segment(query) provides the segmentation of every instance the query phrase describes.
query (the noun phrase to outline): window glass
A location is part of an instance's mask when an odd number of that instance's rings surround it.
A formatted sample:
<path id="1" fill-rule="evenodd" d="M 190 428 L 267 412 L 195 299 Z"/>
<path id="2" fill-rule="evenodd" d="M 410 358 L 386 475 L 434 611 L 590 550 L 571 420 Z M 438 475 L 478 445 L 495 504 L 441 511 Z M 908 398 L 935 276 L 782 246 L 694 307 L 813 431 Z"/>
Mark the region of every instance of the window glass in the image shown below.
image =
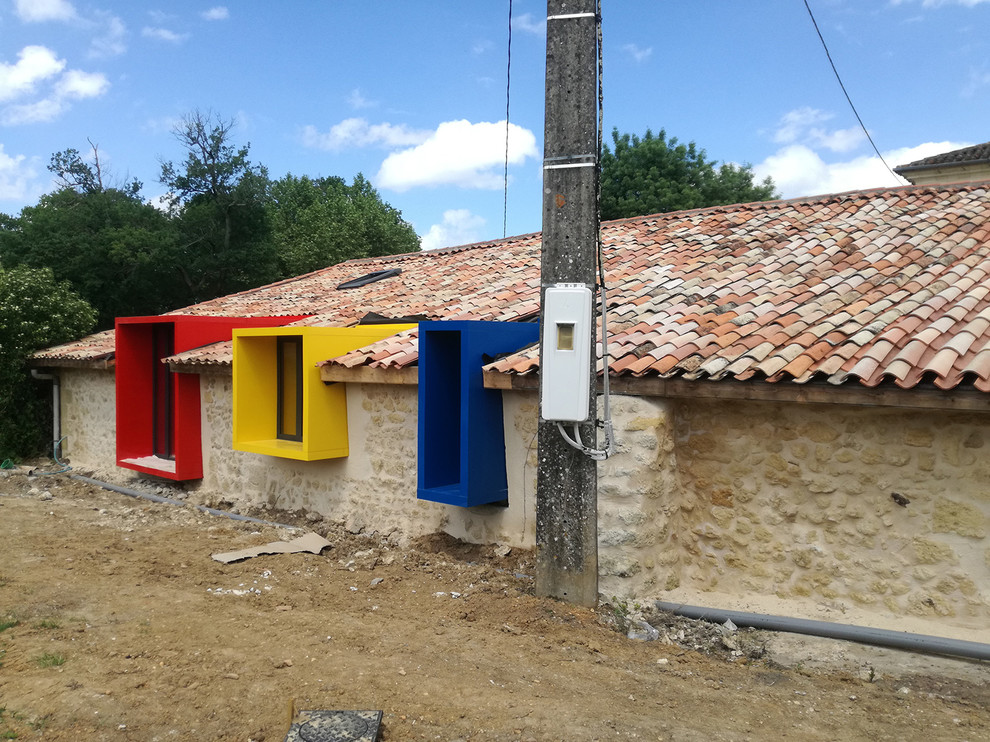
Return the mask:
<path id="1" fill-rule="evenodd" d="M 153 384 L 152 395 L 152 423 L 153 455 L 166 459 L 174 459 L 175 430 L 174 425 L 174 382 L 173 373 L 162 360 L 174 354 L 174 325 L 170 323 L 157 323 L 152 326 L 152 360 L 153 365 L 152 380 Z"/>
<path id="2" fill-rule="evenodd" d="M 302 339 L 298 337 L 279 337 L 277 341 L 277 426 L 276 437 L 284 440 L 302 441 Z"/>

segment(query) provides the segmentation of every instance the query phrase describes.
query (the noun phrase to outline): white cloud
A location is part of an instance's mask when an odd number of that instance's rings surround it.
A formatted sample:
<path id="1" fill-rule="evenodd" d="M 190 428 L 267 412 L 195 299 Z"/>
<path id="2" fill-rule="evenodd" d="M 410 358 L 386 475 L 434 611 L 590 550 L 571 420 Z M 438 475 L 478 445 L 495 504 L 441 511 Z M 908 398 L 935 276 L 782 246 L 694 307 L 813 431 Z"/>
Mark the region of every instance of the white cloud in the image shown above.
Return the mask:
<path id="1" fill-rule="evenodd" d="M 800 142 L 828 149 L 835 152 L 846 152 L 854 150 L 866 140 L 866 136 L 859 126 L 842 129 L 829 130 L 821 125 L 834 118 L 834 114 L 809 107 L 802 107 L 785 113 L 781 118 L 773 135 L 773 140 L 778 143 L 789 144 Z"/>
<path id="2" fill-rule="evenodd" d="M 372 146 L 390 148 L 420 144 L 430 136 L 431 132 L 413 130 L 403 125 L 393 125 L 388 123 L 372 124 L 362 118 L 348 118 L 335 125 L 326 133 L 321 133 L 311 125 L 304 127 L 302 136 L 304 145 L 313 148 L 331 151 L 339 151 L 346 148 L 354 148 Z"/>
<path id="3" fill-rule="evenodd" d="M 623 45 L 622 49 L 637 63 L 641 63 L 647 60 L 652 55 L 653 51 L 653 47 L 642 48 L 635 44 L 631 43 Z"/>
<path id="4" fill-rule="evenodd" d="M 12 126 L 36 123 L 42 123 L 51 121 L 58 117 L 67 108 L 61 99 L 51 97 L 28 104 L 13 105 L 5 108 L 0 116 L 0 123 L 6 126 Z"/>
<path id="5" fill-rule="evenodd" d="M 421 249 L 428 250 L 477 242 L 480 238 L 480 230 L 485 224 L 485 219 L 465 209 L 453 209 L 444 211 L 442 218 L 442 223 L 433 225 L 421 239 Z"/>
<path id="6" fill-rule="evenodd" d="M 15 12 L 22 21 L 29 22 L 64 21 L 76 18 L 76 12 L 72 4 L 66 0 L 15 0 Z"/>
<path id="7" fill-rule="evenodd" d="M 526 13 L 512 18 L 512 27 L 517 30 L 542 36 L 546 31 L 546 22 L 545 18 L 535 18 L 531 13 Z"/>
<path id="8" fill-rule="evenodd" d="M 919 145 L 891 150 L 883 154 L 884 158 L 892 168 L 907 164 L 922 159 L 967 147 L 972 146 L 973 142 L 961 142 L 943 141 L 941 142 L 927 142 Z"/>
<path id="9" fill-rule="evenodd" d="M 802 107 L 788 112 L 783 115 L 778 123 L 778 127 L 774 133 L 773 138 L 775 142 L 786 144 L 794 142 L 810 128 L 831 119 L 834 115 L 811 107 Z"/>
<path id="10" fill-rule="evenodd" d="M 56 93 L 61 97 L 80 99 L 99 97 L 110 87 L 110 83 L 102 73 L 89 73 L 77 70 L 69 70 L 59 81 L 56 86 Z"/>
<path id="11" fill-rule="evenodd" d="M 907 182 L 887 170 L 913 161 L 969 145 L 950 142 L 927 143 L 912 147 L 893 149 L 883 153 L 883 161 L 870 149 L 868 154 L 837 160 L 834 155 L 848 155 L 858 149 L 865 150 L 868 139 L 860 127 L 829 130 L 822 125 L 835 117 L 833 113 L 802 106 L 783 115 L 771 135 L 774 142 L 786 145 L 752 168 L 759 181 L 770 175 L 784 198 L 800 197 L 872 188 L 892 187 Z"/>
<path id="12" fill-rule="evenodd" d="M 818 128 L 814 128 L 808 133 L 812 140 L 821 146 L 834 152 L 848 152 L 854 150 L 868 139 L 860 126 L 855 126 L 849 128 L 830 131 Z"/>
<path id="13" fill-rule="evenodd" d="M 7 102 L 22 98 L 35 97 L 43 83 L 48 83 L 42 97 L 27 101 L 8 105 L 0 111 L 0 124 L 10 126 L 51 121 L 68 109 L 68 101 L 96 97 L 105 93 L 111 85 L 103 74 L 86 72 L 79 70 L 69 70 L 60 75 L 67 64 L 46 47 L 30 46 L 20 51 L 18 61 L 14 64 L 0 63 L 0 102 Z"/>
<path id="14" fill-rule="evenodd" d="M 180 34 L 161 27 L 144 27 L 142 30 L 142 36 L 170 43 L 180 43 L 188 37 L 186 34 Z"/>
<path id="15" fill-rule="evenodd" d="M 376 177 L 376 185 L 400 191 L 419 186 L 453 185 L 466 188 L 500 188 L 502 184 L 502 167 L 506 154 L 506 121 L 473 123 L 463 120 L 442 123 L 427 139 L 417 146 L 389 155 L 383 163 Z M 508 136 L 509 164 L 519 164 L 527 158 L 537 156 L 536 138 L 533 132 L 511 123 Z"/>
<path id="16" fill-rule="evenodd" d="M 872 188 L 890 187 L 907 182 L 891 174 L 876 155 L 864 155 L 840 162 L 827 162 L 810 147 L 804 144 L 793 144 L 785 147 L 752 168 L 758 180 L 770 175 L 784 198 L 791 198 Z M 920 145 L 889 150 L 883 153 L 884 160 L 892 168 L 937 154 L 969 146 L 965 143 L 945 142 L 928 142 Z"/>
<path id="17" fill-rule="evenodd" d="M 101 18 L 97 21 L 102 27 L 100 31 L 96 33 L 91 42 L 89 56 L 97 58 L 107 58 L 121 55 L 127 50 L 124 42 L 127 32 L 125 24 L 119 17 L 109 14 L 101 14 Z"/>
<path id="18" fill-rule="evenodd" d="M 357 110 L 376 107 L 377 103 L 366 98 L 357 87 L 348 96 L 347 101 L 348 105 L 353 109 Z"/>
<path id="19" fill-rule="evenodd" d="M 0 102 L 6 101 L 32 93 L 40 82 L 57 74 L 65 67 L 65 61 L 57 58 L 54 52 L 42 46 L 26 46 L 18 53 L 18 61 L 13 64 L 0 63 Z"/>
<path id="20" fill-rule="evenodd" d="M 229 16 L 229 11 L 227 7 L 223 6 L 215 6 L 201 13 L 201 17 L 205 20 L 210 21 L 228 20 Z"/>
<path id="21" fill-rule="evenodd" d="M 21 201 L 28 200 L 30 184 L 36 176 L 36 172 L 29 165 L 24 155 L 10 156 L 3 151 L 3 144 L 0 144 L 0 200 Z"/>

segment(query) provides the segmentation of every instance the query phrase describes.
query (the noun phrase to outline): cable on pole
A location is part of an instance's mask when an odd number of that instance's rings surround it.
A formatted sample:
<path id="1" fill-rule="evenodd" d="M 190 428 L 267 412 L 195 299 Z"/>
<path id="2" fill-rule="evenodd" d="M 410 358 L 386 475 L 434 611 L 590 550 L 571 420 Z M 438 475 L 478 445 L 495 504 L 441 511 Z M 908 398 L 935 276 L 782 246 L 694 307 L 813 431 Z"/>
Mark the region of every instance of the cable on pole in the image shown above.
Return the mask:
<path id="1" fill-rule="evenodd" d="M 603 56 L 601 0 L 596 0 L 595 8 L 597 59 L 597 124 L 594 184 L 598 207 L 595 214 L 596 261 L 597 273 L 597 288 L 600 304 L 601 351 L 603 378 L 602 387 L 603 395 L 603 419 L 598 420 L 596 411 L 596 426 L 602 427 L 604 431 L 602 448 L 598 449 L 585 445 L 582 441 L 578 424 L 573 424 L 569 435 L 562 422 L 557 423 L 558 432 L 566 443 L 596 461 L 603 461 L 615 452 L 614 429 L 610 406 L 610 373 L 608 339 L 607 299 L 600 211 L 601 189 L 601 159 L 603 148 Z M 593 163 L 574 163 L 568 166 L 585 166 Z M 566 17 L 577 17 L 576 13 Z"/>

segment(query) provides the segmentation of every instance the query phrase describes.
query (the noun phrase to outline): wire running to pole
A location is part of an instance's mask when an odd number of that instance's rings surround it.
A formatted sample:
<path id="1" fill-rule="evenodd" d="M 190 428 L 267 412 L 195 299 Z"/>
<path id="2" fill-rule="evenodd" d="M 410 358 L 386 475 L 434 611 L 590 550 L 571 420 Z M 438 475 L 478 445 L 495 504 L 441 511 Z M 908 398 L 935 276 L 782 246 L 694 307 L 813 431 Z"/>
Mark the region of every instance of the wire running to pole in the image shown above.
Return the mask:
<path id="1" fill-rule="evenodd" d="M 895 180 L 899 183 L 901 182 L 882 156 L 860 116 L 840 76 L 809 4 L 808 0 L 804 0 L 804 4 L 810 17 L 832 69 L 841 89 L 861 128 L 871 145 L 874 151 L 884 166 Z"/>
<path id="2" fill-rule="evenodd" d="M 508 30 L 506 86 L 506 111 L 505 120 L 506 124 L 505 137 L 505 152 L 503 181 L 504 185 L 503 202 L 503 240 L 507 235 L 507 204 L 508 182 L 509 146 L 510 124 L 510 99 L 511 67 L 512 29 L 513 1 L 509 0 L 508 5 Z"/>

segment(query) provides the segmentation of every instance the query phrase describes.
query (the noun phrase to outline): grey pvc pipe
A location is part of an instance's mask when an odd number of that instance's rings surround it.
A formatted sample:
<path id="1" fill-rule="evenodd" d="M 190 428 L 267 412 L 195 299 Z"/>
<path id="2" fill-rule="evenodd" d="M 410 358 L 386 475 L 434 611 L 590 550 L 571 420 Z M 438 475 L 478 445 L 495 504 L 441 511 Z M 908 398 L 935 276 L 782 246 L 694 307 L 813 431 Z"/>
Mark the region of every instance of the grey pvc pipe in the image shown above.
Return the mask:
<path id="1" fill-rule="evenodd" d="M 149 500 L 154 502 L 187 507 L 188 504 L 176 499 L 168 498 L 113 484 L 81 475 L 73 474 L 70 478 L 129 496 Z M 196 509 L 215 516 L 224 517 L 234 520 L 278 527 L 294 530 L 302 530 L 298 527 L 286 524 L 282 524 L 211 508 L 201 505 L 194 505 Z"/>
<path id="2" fill-rule="evenodd" d="M 680 616 L 723 624 L 728 620 L 738 626 L 809 635 L 850 641 L 924 653 L 954 656 L 980 660 L 990 660 L 990 644 L 859 626 L 773 615 L 708 608 L 660 601 L 655 602 L 657 608 Z"/>

